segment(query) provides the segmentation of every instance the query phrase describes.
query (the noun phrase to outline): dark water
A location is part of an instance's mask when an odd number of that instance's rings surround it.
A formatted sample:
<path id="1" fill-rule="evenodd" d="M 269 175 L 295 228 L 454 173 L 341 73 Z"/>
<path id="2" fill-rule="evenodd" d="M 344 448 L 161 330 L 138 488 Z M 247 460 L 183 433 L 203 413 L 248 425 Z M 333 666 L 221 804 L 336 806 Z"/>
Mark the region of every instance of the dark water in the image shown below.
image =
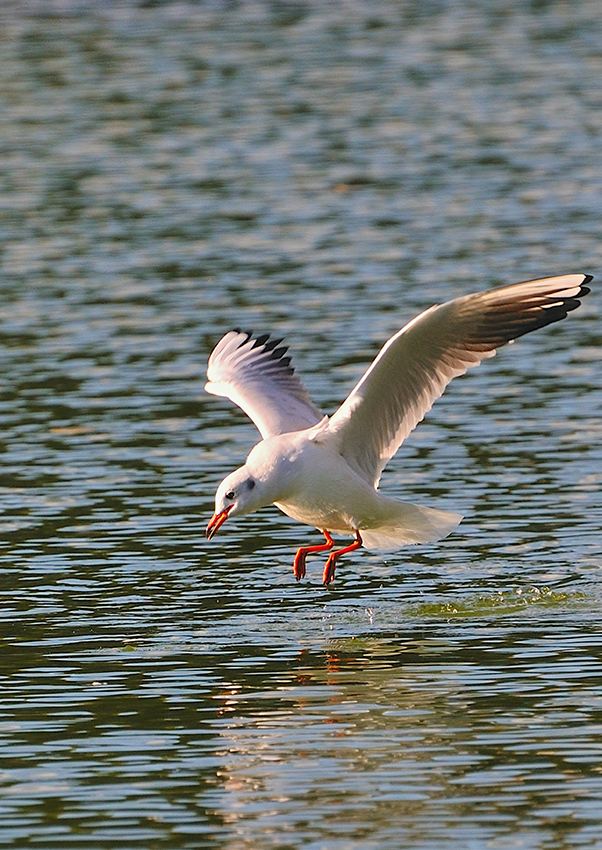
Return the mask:
<path id="1" fill-rule="evenodd" d="M 40 3 L 3 3 L 0 44 L 0 260 L 1 581 L 0 847 L 306 849 L 323 850 L 602 848 L 601 412 L 599 294 L 562 324 L 524 339 L 452 386 L 386 471 L 385 492 L 467 515 L 458 532 L 442 543 L 386 555 L 356 553 L 342 562 L 334 586 L 322 588 L 320 558 L 311 558 L 306 582 L 295 584 L 290 566 L 296 545 L 318 541 L 316 533 L 269 510 L 229 525 L 209 544 L 203 534 L 219 478 L 243 461 L 257 434 L 239 410 L 202 392 L 206 357 L 221 334 L 235 325 L 284 334 L 315 401 L 333 411 L 388 335 L 430 303 L 506 282 L 578 270 L 602 276 L 602 27 L 598 2 L 408 3 L 389 2 Z"/>

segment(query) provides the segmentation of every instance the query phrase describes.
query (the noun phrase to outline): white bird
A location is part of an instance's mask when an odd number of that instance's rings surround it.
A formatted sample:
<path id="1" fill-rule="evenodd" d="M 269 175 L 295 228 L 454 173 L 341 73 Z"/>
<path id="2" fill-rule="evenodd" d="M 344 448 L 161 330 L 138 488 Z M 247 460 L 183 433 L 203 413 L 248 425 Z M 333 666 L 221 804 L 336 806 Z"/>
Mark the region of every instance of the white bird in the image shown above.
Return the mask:
<path id="1" fill-rule="evenodd" d="M 450 381 L 495 354 L 496 349 L 520 336 L 565 318 L 588 292 L 592 275 L 572 274 L 525 282 L 461 297 L 425 310 L 389 339 L 349 396 L 330 418 L 314 407 L 301 381 L 294 372 L 282 341 L 232 330 L 215 347 L 208 362 L 206 392 L 232 399 L 254 422 L 263 438 L 251 451 L 244 466 L 227 476 L 217 488 L 214 513 L 206 529 L 209 540 L 229 517 L 247 514 L 273 503 L 289 517 L 322 530 L 326 543 L 300 548 L 293 561 L 296 580 L 304 577 L 307 553 L 334 549 L 333 533 L 354 534 L 354 542 L 329 554 L 322 576 L 325 586 L 333 580 L 338 557 L 360 547 L 390 552 L 405 544 L 432 542 L 447 536 L 461 521 L 461 515 L 403 502 L 381 494 L 378 489 L 381 472 Z"/>

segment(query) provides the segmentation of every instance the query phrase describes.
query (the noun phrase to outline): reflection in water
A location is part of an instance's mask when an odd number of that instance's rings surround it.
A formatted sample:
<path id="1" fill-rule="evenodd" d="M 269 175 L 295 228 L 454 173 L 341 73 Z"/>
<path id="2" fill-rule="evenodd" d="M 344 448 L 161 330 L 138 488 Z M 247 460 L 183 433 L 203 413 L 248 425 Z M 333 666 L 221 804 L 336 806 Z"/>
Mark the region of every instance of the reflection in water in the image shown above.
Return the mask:
<path id="1" fill-rule="evenodd" d="M 383 557 L 361 552 L 329 591 L 312 578 L 302 587 L 291 584 L 289 551 L 309 537 L 270 510 L 234 526 L 217 550 L 202 537 L 218 480 L 241 462 L 257 438 L 242 416 L 220 410 L 202 391 L 206 357 L 221 334 L 238 325 L 284 335 L 319 407 L 332 411 L 358 379 L 383 340 L 424 307 L 469 291 L 575 268 L 600 273 L 599 3 L 548 4 L 420 5 L 352 0 L 344 5 L 268 3 L 14 3 L 1 7 L 0 92 L 3 101 L 0 254 L 1 592 L 0 729 L 0 845 L 10 847 L 186 848 L 359 850 L 598 847 L 600 840 L 600 636 L 595 613 L 600 609 L 600 336 L 595 293 L 570 323 L 518 345 L 450 389 L 387 471 L 387 493 L 466 514 L 461 531 L 442 544 Z"/>
<path id="2" fill-rule="evenodd" d="M 274 847 L 279 823 L 286 822 L 290 830 L 320 824 L 321 834 L 331 839 L 346 837 L 359 841 L 364 837 L 367 788 L 373 815 L 371 837 L 376 846 L 393 846 L 394 840 L 432 842 L 444 840 L 485 840 L 500 829 L 503 834 L 517 829 L 511 813 L 516 807 L 532 812 L 520 829 L 569 847 L 593 829 L 592 813 L 599 799 L 599 746 L 594 728 L 584 735 L 583 716 L 593 716 L 589 690 L 600 678 L 599 629 L 585 634 L 571 626 L 561 629 L 550 620 L 555 636 L 543 640 L 517 623 L 513 627 L 485 626 L 467 633 L 413 635 L 400 642 L 399 637 L 337 641 L 322 657 L 308 649 L 299 652 L 296 678 L 272 689 L 242 692 L 234 687 L 216 696 L 224 704 L 216 724 L 223 742 L 224 782 L 218 806 L 226 821 L 235 825 L 240 840 L 260 836 Z M 559 638 L 566 650 L 557 652 Z M 470 812 L 470 831 L 465 825 Z"/>

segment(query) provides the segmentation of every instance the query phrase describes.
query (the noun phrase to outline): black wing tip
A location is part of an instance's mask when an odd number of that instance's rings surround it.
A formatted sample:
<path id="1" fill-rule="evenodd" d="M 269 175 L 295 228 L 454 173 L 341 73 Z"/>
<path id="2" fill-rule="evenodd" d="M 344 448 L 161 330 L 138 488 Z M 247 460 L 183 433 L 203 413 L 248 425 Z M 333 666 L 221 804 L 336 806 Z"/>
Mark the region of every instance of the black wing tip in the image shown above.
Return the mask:
<path id="1" fill-rule="evenodd" d="M 591 292 L 591 288 L 587 285 L 594 279 L 594 275 L 583 274 L 583 280 L 579 286 L 579 291 L 575 294 L 568 297 L 561 297 L 549 296 L 551 302 L 549 306 L 544 303 L 540 305 L 541 309 L 536 316 L 531 324 L 517 332 L 515 339 L 530 332 L 547 326 L 553 324 L 566 318 L 569 313 L 581 306 L 581 299 Z"/>
<path id="2" fill-rule="evenodd" d="M 590 293 L 592 289 L 588 286 L 594 280 L 594 275 L 588 274 L 584 274 L 584 279 L 581 284 L 580 291 L 577 297 L 583 297 Z"/>
<path id="3" fill-rule="evenodd" d="M 565 317 L 570 312 L 578 308 L 581 304 L 581 299 L 588 295 L 592 291 L 588 285 L 595 277 L 589 274 L 583 274 L 583 280 L 580 285 L 578 293 L 570 297 L 562 298 L 562 305 L 555 305 L 545 310 L 550 314 L 553 314 L 557 308 L 560 314 L 554 321 Z"/>
<path id="4" fill-rule="evenodd" d="M 291 356 L 285 356 L 288 350 L 288 346 L 282 344 L 284 338 L 271 338 L 271 334 L 268 332 L 256 335 L 250 330 L 243 330 L 234 327 L 232 331 L 245 337 L 239 344 L 239 348 L 251 341 L 253 342 L 252 349 L 261 349 L 268 354 L 270 359 L 279 365 L 279 367 L 291 375 L 295 372 L 291 364 Z"/>

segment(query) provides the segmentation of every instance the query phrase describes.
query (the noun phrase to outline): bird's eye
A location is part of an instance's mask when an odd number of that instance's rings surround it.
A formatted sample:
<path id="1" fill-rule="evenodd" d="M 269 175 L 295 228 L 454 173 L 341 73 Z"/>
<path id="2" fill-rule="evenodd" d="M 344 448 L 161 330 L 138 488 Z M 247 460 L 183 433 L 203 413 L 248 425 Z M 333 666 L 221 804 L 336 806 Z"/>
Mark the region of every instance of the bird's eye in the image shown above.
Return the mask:
<path id="1" fill-rule="evenodd" d="M 229 491 L 225 494 L 225 498 L 231 501 L 232 501 L 235 499 L 235 495 L 234 491 Z"/>

